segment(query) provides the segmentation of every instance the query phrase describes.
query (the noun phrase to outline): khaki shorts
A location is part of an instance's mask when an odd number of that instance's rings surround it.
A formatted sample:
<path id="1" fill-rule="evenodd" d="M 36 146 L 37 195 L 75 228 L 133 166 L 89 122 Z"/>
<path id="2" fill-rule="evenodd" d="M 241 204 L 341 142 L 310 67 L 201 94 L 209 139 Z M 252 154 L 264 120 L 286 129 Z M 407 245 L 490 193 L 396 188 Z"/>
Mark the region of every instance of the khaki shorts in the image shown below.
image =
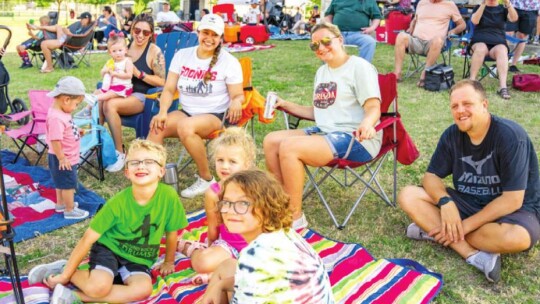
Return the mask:
<path id="1" fill-rule="evenodd" d="M 408 52 L 413 54 L 426 55 L 427 55 L 429 48 L 430 44 L 430 40 L 423 40 L 408 34 L 409 35 L 409 39 Z"/>

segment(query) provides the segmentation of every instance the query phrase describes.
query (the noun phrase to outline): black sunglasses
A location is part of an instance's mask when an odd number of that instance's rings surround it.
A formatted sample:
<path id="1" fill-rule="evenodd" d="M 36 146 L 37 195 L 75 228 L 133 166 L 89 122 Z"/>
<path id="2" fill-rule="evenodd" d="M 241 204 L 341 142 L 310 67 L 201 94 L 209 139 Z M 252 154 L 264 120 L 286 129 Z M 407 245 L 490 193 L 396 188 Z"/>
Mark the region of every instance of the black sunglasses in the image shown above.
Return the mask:
<path id="1" fill-rule="evenodd" d="M 333 39 L 338 37 L 324 37 L 320 40 L 315 42 L 311 42 L 309 45 L 310 49 L 313 51 L 317 51 L 319 48 L 321 44 L 325 46 L 326 47 L 330 46 L 332 42 L 332 38 Z"/>
<path id="2" fill-rule="evenodd" d="M 222 200 L 218 202 L 218 210 L 222 213 L 226 213 L 232 208 L 237 214 L 242 215 L 247 213 L 251 204 L 252 203 L 244 201 L 232 202 L 224 200 Z"/>
<path id="3" fill-rule="evenodd" d="M 143 30 L 139 28 L 135 28 L 137 27 L 133 28 L 133 31 L 135 35 L 138 35 L 142 32 L 145 37 L 151 36 L 152 32 L 151 30 Z"/>

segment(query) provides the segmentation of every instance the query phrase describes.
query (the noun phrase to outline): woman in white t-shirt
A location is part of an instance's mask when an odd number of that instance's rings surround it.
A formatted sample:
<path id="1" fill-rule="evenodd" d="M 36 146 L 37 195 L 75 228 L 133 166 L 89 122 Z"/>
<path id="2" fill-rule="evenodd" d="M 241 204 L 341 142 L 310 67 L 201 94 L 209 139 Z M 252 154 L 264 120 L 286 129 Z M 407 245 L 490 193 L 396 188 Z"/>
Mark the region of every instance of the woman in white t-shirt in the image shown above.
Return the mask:
<path id="1" fill-rule="evenodd" d="M 221 48 L 221 40 L 224 30 L 224 21 L 219 15 L 209 14 L 203 17 L 198 28 L 199 46 L 183 49 L 177 52 L 172 60 L 160 103 L 160 112 L 151 120 L 148 139 L 155 142 L 162 143 L 164 138 L 176 137 L 180 139 L 197 166 L 198 172 L 196 183 L 181 192 L 182 197 L 191 198 L 203 194 L 210 185 L 215 182 L 209 168 L 204 139 L 215 131 L 221 129 L 225 114 L 229 123 L 234 124 L 241 118 L 242 106 L 244 99 L 242 70 L 239 61 L 233 56 Z M 179 92 L 179 99 L 182 110 L 166 113 L 172 102 L 175 92 Z"/>
<path id="2" fill-rule="evenodd" d="M 294 220 L 293 229 L 306 228 L 307 222 L 302 211 L 302 192 L 304 180 L 304 164 L 314 167 L 323 167 L 335 158 L 345 158 L 350 161 L 365 162 L 374 158 L 380 150 L 382 139 L 382 131 L 376 132 L 374 128 L 380 117 L 380 95 L 377 71 L 373 65 L 360 57 L 347 55 L 343 45 L 344 39 L 336 25 L 324 22 L 316 25 L 312 31 L 310 47 L 318 58 L 325 63 L 316 71 L 312 105 L 303 106 L 278 98 L 276 106 L 296 116 L 314 120 L 316 125 L 305 129 L 275 131 L 267 135 L 263 144 L 267 168 L 281 181 L 290 197 L 290 204 Z M 347 155 L 348 148 L 352 142 L 351 152 Z"/>

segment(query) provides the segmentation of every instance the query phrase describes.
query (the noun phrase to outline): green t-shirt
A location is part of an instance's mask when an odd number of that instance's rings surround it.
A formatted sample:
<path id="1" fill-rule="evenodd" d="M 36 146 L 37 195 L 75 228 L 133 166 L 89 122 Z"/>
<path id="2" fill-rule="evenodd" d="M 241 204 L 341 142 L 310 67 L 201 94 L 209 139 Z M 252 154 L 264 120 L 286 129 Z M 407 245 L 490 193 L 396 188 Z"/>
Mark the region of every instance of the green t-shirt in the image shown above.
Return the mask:
<path id="1" fill-rule="evenodd" d="M 126 188 L 110 199 L 101 209 L 90 223 L 90 228 L 102 235 L 98 241 L 116 254 L 132 262 L 151 267 L 157 258 L 161 239 L 165 232 L 177 231 L 188 225 L 184 209 L 173 187 L 160 183 L 151 200 L 144 206 L 139 205 L 134 199 L 131 187 Z"/>
<path id="2" fill-rule="evenodd" d="M 333 0 L 324 15 L 333 15 L 333 19 L 332 23 L 336 25 L 342 32 L 347 31 L 359 31 L 363 28 L 370 26 L 370 20 L 377 19 L 382 19 L 382 14 L 375 0 Z"/>

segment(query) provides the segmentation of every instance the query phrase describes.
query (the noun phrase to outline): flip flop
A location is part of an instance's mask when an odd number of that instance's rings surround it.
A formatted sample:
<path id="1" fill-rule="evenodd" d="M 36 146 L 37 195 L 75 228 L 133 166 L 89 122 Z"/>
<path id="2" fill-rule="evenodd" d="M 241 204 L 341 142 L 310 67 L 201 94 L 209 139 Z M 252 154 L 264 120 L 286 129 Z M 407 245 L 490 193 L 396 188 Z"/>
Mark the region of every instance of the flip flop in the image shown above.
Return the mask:
<path id="1" fill-rule="evenodd" d="M 417 83 L 417 85 L 416 83 L 417 87 L 422 88 L 424 88 L 425 84 L 425 80 L 424 79 L 420 79 Z"/>
<path id="2" fill-rule="evenodd" d="M 508 88 L 502 88 L 498 90 L 497 93 L 500 97 L 506 100 L 509 100 L 511 97 L 508 91 Z"/>

